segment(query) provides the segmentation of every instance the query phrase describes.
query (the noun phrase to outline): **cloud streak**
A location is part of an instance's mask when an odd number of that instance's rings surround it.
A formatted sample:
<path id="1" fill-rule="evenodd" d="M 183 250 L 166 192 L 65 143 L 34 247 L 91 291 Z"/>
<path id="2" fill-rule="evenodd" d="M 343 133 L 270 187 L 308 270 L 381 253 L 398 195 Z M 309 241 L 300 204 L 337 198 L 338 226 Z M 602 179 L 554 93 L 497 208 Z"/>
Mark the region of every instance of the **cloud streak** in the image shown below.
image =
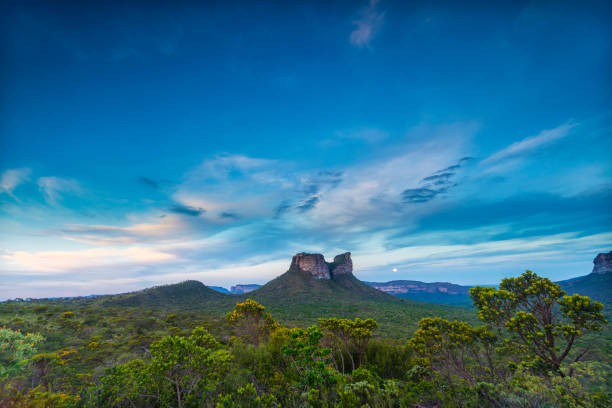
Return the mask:
<path id="1" fill-rule="evenodd" d="M 51 176 L 49 177 L 42 177 L 38 179 L 37 183 L 47 203 L 54 205 L 58 204 L 66 194 L 79 194 L 82 190 L 79 184 L 76 180 Z"/>
<path id="2" fill-rule="evenodd" d="M 187 206 L 185 205 L 175 204 L 169 208 L 169 211 L 178 214 L 186 215 L 194 217 L 197 217 L 207 211 L 204 208 Z"/>
<path id="3" fill-rule="evenodd" d="M 377 7 L 380 0 L 370 0 L 368 6 L 364 8 L 359 12 L 360 16 L 357 20 L 353 21 L 354 28 L 350 34 L 350 43 L 354 46 L 360 48 L 369 48 L 371 41 L 382 25 L 384 20 L 385 12 L 378 12 Z"/>
<path id="4" fill-rule="evenodd" d="M 8 169 L 3 172 L 0 178 L 0 193 L 5 193 L 15 199 L 17 199 L 13 192 L 20 185 L 29 180 L 31 172 L 31 169 L 27 168 L 20 168 L 16 169 Z"/>
<path id="5" fill-rule="evenodd" d="M 393 263 L 405 270 L 438 273 L 454 263 L 456 270 L 469 267 L 464 260 L 473 260 L 483 275 L 471 274 L 475 283 L 486 274 L 486 266 L 505 271 L 522 263 L 525 267 L 561 252 L 560 248 L 594 248 L 595 240 L 607 246 L 611 237 L 600 233 L 610 218 L 584 216 L 602 209 L 592 207 L 592 201 L 604 202 L 606 196 L 561 197 L 551 192 L 539 194 L 535 192 L 557 188 L 550 182 L 557 179 L 544 171 L 541 179 L 522 178 L 522 171 L 491 177 L 485 173 L 496 165 L 538 152 L 552 154 L 544 147 L 566 140 L 569 128 L 554 129 L 509 145 L 480 162 L 473 158 L 471 141 L 478 130 L 478 124 L 467 122 L 439 125 L 422 125 L 409 131 L 402 140 L 345 165 L 326 168 L 300 167 L 299 162 L 226 154 L 212 156 L 185 173 L 178 184 L 165 186 L 160 193 L 168 196 L 158 203 L 146 200 L 146 207 L 107 222 L 87 222 L 66 224 L 40 232 L 56 246 L 57 250 L 43 251 L 18 246 L 0 253 L 0 270 L 12 279 L 22 276 L 35 276 L 60 282 L 67 273 L 79 271 L 100 283 L 100 290 L 92 288 L 94 294 L 107 289 L 108 275 L 119 269 L 134 287 L 200 277 L 208 284 L 236 284 L 243 277 L 261 281 L 263 275 L 273 277 L 285 271 L 287 261 L 295 252 L 310 251 L 329 253 L 351 250 L 356 256 L 356 274 L 376 274 Z M 75 185 L 62 183 L 56 178 L 40 178 L 50 180 L 41 188 L 48 202 L 59 202 L 63 195 L 76 190 Z M 41 206 L 48 211 L 69 211 L 69 208 Z M 252 265 L 277 265 L 274 270 L 248 267 Z M 528 188 L 533 190 L 526 199 L 516 196 Z M 533 161 L 523 160 L 521 166 L 531 166 Z M 218 274 L 222 269 L 233 275 Z M 504 269 L 494 262 L 505 263 Z M 423 275 L 411 277 L 426 280 Z"/>
<path id="6" fill-rule="evenodd" d="M 572 128 L 578 125 L 575 123 L 567 123 L 552 129 L 544 130 L 535 136 L 528 137 L 512 144 L 505 148 L 493 154 L 481 162 L 484 165 L 490 165 L 502 161 L 530 154 L 559 140 L 568 136 Z"/>
<path id="7" fill-rule="evenodd" d="M 126 248 L 96 248 L 74 251 L 15 251 L 8 254 L 0 255 L 3 260 L 12 266 L 18 266 L 22 274 L 38 275 L 71 273 L 77 270 L 84 270 L 101 267 L 118 266 L 125 264 L 135 264 L 143 266 L 168 262 L 175 259 L 175 256 L 161 250 L 144 247 L 130 247 Z"/>

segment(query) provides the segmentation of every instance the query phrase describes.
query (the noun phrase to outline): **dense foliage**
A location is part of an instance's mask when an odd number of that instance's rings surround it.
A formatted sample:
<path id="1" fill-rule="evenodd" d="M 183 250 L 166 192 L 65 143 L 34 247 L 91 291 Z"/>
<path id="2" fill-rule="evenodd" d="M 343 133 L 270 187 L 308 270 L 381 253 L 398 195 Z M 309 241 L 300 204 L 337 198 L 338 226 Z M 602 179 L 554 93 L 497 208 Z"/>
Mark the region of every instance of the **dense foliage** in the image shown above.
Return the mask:
<path id="1" fill-rule="evenodd" d="M 609 351 L 593 349 L 594 334 L 607 327 L 602 304 L 580 295 L 565 296 L 559 286 L 528 271 L 519 278 L 505 279 L 499 287 L 474 287 L 471 293 L 481 324 L 430 316 L 423 317 L 411 335 L 401 338 L 379 335 L 381 323 L 371 318 L 324 317 L 315 324 L 292 327 L 278 321 L 262 304 L 250 299 L 238 302 L 229 313 L 204 315 L 193 312 L 174 313 L 152 308 L 109 307 L 95 308 L 92 302 L 14 302 L 1 305 L 0 316 L 5 327 L 0 330 L 0 407 L 417 407 L 606 407 L 611 405 Z"/>

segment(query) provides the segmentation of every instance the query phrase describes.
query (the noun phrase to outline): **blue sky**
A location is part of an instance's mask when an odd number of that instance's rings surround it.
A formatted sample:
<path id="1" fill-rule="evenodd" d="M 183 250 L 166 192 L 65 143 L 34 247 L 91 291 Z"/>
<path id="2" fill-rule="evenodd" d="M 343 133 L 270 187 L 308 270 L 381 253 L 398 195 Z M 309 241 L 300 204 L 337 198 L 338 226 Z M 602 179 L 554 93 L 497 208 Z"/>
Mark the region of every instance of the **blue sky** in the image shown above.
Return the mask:
<path id="1" fill-rule="evenodd" d="M 263 283 L 285 271 L 293 254 L 303 251 L 332 255 L 351 250 L 358 278 L 374 281 L 408 279 L 468 284 L 493 283 L 528 269 L 557 280 L 589 273 L 595 254 L 612 249 L 612 200 L 611 8 L 604 2 L 410 2 L 381 0 L 368 2 L 188 3 L 144 7 L 142 2 L 74 4 L 20 2 L 4 5 L 1 15 L 0 226 L 0 298 L 83 295 L 120 292 L 189 279 L 225 286 L 237 283 Z"/>

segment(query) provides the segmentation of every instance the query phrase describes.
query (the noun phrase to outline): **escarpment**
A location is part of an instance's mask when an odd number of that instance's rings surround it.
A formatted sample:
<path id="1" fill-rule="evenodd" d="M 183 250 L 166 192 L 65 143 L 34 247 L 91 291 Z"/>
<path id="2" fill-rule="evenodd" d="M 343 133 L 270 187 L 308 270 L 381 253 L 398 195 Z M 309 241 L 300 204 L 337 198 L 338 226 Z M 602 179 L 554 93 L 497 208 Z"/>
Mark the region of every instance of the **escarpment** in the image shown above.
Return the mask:
<path id="1" fill-rule="evenodd" d="M 333 262 L 326 262 L 324 256 L 321 254 L 299 253 L 294 256 L 289 270 L 295 270 L 312 276 L 318 279 L 325 280 L 331 280 L 342 275 L 352 275 L 353 267 L 350 251 L 339 255 L 334 258 Z"/>

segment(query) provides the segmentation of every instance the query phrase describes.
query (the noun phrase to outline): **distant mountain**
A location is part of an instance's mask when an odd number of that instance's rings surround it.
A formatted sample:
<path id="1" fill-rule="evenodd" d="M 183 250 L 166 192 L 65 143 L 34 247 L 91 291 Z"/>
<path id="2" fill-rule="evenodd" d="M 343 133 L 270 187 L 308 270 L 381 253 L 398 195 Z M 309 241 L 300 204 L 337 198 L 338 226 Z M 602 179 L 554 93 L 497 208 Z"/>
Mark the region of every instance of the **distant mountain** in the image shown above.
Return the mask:
<path id="1" fill-rule="evenodd" d="M 216 291 L 221 293 L 230 294 L 231 292 L 227 289 L 223 287 L 215 286 L 207 286 L 210 288 Z"/>
<path id="2" fill-rule="evenodd" d="M 172 285 L 159 286 L 131 293 L 87 299 L 61 300 L 56 302 L 73 302 L 91 307 L 133 307 L 157 309 L 178 312 L 193 311 L 212 321 L 218 321 L 239 302 L 251 298 L 264 305 L 274 317 L 289 327 L 300 326 L 316 323 L 318 317 L 372 317 L 381 324 L 381 334 L 399 336 L 412 333 L 418 320 L 426 316 L 439 316 L 451 320 L 457 319 L 476 322 L 475 311 L 471 308 L 453 306 L 471 304 L 467 293 L 468 287 L 446 283 L 426 283 L 411 281 L 397 281 L 367 284 L 357 279 L 352 273 L 353 267 L 350 252 L 336 256 L 332 262 L 326 262 L 321 254 L 299 253 L 293 257 L 290 267 L 286 272 L 261 287 L 246 294 L 227 294 L 212 289 L 197 281 L 187 281 Z M 594 273 L 586 276 L 559 282 L 568 294 L 578 293 L 587 295 L 606 304 L 606 309 L 611 308 L 610 289 L 609 254 L 596 257 Z M 376 287 L 394 292 L 395 296 L 377 289 Z"/>
<path id="3" fill-rule="evenodd" d="M 382 291 L 398 297 L 420 301 L 449 305 L 464 306 L 470 306 L 472 303 L 468 292 L 471 287 L 442 282 L 427 283 L 418 281 L 402 280 L 396 280 L 382 283 L 378 282 L 364 282 L 368 285 Z"/>
<path id="4" fill-rule="evenodd" d="M 258 284 L 239 284 L 232 286 L 229 290 L 223 287 L 215 286 L 207 286 L 210 288 L 218 292 L 228 294 L 243 294 L 248 293 L 262 286 Z"/>
<path id="5" fill-rule="evenodd" d="M 419 301 L 458 306 L 471 306 L 472 302 L 469 293 L 470 286 L 465 286 L 442 282 L 427 283 L 418 281 L 398 280 L 386 282 L 364 282 L 381 291 L 403 298 Z M 598 254 L 593 261 L 594 266 L 591 274 L 558 282 L 568 295 L 576 293 L 589 297 L 612 307 L 612 251 Z"/>
<path id="6" fill-rule="evenodd" d="M 328 263 L 321 254 L 300 253 L 294 256 L 288 271 L 249 294 L 252 298 L 275 303 L 281 300 L 288 303 L 306 303 L 331 300 L 335 301 L 342 300 L 374 300 L 395 301 L 394 297 L 371 287 L 357 279 L 352 273 L 353 267 L 350 252 L 335 257 L 333 262 Z"/>
<path id="7" fill-rule="evenodd" d="M 227 294 L 212 289 L 197 281 L 187 281 L 172 285 L 158 286 L 140 291 L 88 300 L 87 307 L 131 307 L 159 309 L 175 313 L 190 311 L 204 315 L 211 321 L 218 321 L 238 303 L 250 298 L 264 305 L 274 317 L 289 327 L 301 326 L 313 324 L 321 317 L 367 318 L 372 317 L 381 324 L 380 333 L 395 336 L 406 336 L 414 330 L 419 319 L 426 316 L 443 316 L 448 319 L 473 320 L 476 316 L 466 309 L 413 301 L 396 297 L 373 288 L 357 279 L 352 272 L 352 261 L 349 252 L 336 256 L 332 262 L 326 262 L 322 255 L 301 253 L 294 256 L 288 271 L 259 288 L 246 294 Z"/>
<path id="8" fill-rule="evenodd" d="M 263 285 L 255 284 L 237 284 L 239 285 L 232 286 L 230 290 L 231 293 L 236 294 L 242 294 L 252 292 L 252 291 L 257 289 Z"/>
<path id="9" fill-rule="evenodd" d="M 339 304 L 379 301 L 397 303 L 401 300 L 375 289 L 358 280 L 352 273 L 352 261 L 349 253 L 336 256 L 333 262 L 327 263 L 321 254 L 312 254 L 300 253 L 293 257 L 289 270 L 275 279 L 247 294 L 228 294 L 208 287 L 198 281 L 187 281 L 171 285 L 158 286 L 135 292 L 98 298 L 101 304 L 112 306 L 159 307 L 168 308 L 191 309 L 205 308 L 217 310 L 221 308 L 227 309 L 248 297 L 265 305 L 277 306 L 276 310 L 283 312 L 292 304 L 321 304 L 336 305 L 331 309 L 343 309 Z M 241 290 L 250 289 L 255 285 L 237 285 Z"/>
<path id="10" fill-rule="evenodd" d="M 273 316 L 289 326 L 301 326 L 306 322 L 316 322 L 317 318 L 324 317 L 364 318 L 371 317 L 380 323 L 381 334 L 397 336 L 401 332 L 412 333 L 419 319 L 426 316 L 443 316 L 449 320 L 457 319 L 470 320 L 475 319 L 475 314 L 466 309 L 402 299 L 380 291 L 358 280 L 352 273 L 353 266 L 350 253 L 346 253 L 336 256 L 332 262 L 326 262 L 321 254 L 300 253 L 294 256 L 288 271 L 260 288 L 245 295 L 237 295 L 251 298 L 266 306 Z"/>

